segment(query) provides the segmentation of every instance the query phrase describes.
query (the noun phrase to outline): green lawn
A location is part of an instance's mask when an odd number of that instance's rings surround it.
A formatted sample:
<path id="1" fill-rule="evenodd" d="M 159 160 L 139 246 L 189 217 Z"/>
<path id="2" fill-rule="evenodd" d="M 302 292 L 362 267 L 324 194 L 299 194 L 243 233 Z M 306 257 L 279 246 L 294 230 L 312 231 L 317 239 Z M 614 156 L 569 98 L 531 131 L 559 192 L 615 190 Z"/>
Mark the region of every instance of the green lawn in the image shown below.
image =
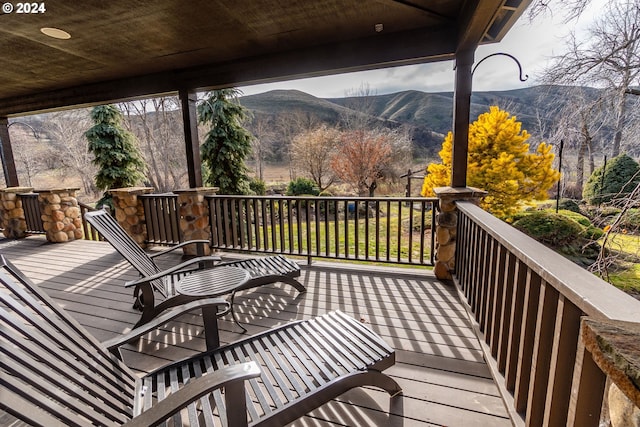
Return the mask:
<path id="1" fill-rule="evenodd" d="M 619 268 L 609 273 L 609 279 L 615 286 L 626 291 L 630 291 L 640 293 L 640 235 L 632 235 L 628 234 L 614 233 L 611 238 L 609 247 L 613 251 L 620 253 L 624 259 L 619 262 Z"/>

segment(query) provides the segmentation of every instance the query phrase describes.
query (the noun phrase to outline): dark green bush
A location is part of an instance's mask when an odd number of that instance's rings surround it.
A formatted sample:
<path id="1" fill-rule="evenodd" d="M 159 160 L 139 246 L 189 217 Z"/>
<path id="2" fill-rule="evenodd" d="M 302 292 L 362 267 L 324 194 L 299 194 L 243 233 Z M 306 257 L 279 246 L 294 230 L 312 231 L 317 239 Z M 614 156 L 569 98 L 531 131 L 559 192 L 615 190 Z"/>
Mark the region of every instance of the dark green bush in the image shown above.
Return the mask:
<path id="1" fill-rule="evenodd" d="M 266 193 L 266 189 L 267 189 L 265 181 L 258 178 L 252 178 L 249 183 L 249 187 L 252 192 L 257 195 L 265 195 Z"/>
<path id="2" fill-rule="evenodd" d="M 583 190 L 583 197 L 589 204 L 597 204 L 610 202 L 615 198 L 626 197 L 640 182 L 640 165 L 625 153 L 610 160 L 606 165 L 606 171 L 604 166 L 597 168 L 589 178 Z"/>
<path id="3" fill-rule="evenodd" d="M 542 243 L 555 247 L 560 247 L 581 241 L 583 231 L 583 227 L 575 221 L 565 216 L 558 214 L 539 211 L 524 216 L 513 223 L 514 227 L 520 230 Z"/>
<path id="4" fill-rule="evenodd" d="M 562 200 L 561 198 L 558 205 L 559 209 L 566 210 L 578 213 L 581 213 L 580 207 L 577 201 L 575 200 L 563 198 Z"/>
<path id="5" fill-rule="evenodd" d="M 291 196 L 310 195 L 317 196 L 320 192 L 314 181 L 306 178 L 301 177 L 295 179 L 290 182 L 287 188 L 286 195 Z"/>

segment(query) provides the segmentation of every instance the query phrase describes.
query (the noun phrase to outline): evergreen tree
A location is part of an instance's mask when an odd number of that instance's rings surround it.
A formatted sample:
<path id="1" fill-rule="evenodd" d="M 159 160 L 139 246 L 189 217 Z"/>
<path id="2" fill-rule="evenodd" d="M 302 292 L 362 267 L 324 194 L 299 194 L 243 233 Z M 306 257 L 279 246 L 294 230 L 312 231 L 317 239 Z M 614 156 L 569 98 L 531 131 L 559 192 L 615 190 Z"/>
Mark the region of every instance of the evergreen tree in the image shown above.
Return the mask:
<path id="1" fill-rule="evenodd" d="M 604 166 L 597 168 L 589 178 L 583 192 L 583 197 L 588 203 L 593 204 L 607 203 L 615 199 L 622 199 L 630 194 L 640 183 L 640 165 L 634 160 L 626 154 L 622 154 L 608 161 L 606 165 L 606 171 Z"/>
<path id="2" fill-rule="evenodd" d="M 514 117 L 494 106 L 488 112 L 480 115 L 476 121 L 470 125 L 467 176 L 468 185 L 482 189 L 488 192 L 480 206 L 498 216 L 506 216 L 516 212 L 520 204 L 536 200 L 543 200 L 547 198 L 547 191 L 558 181 L 560 174 L 552 168 L 554 156 L 551 152 L 552 147 L 542 142 L 534 153 L 530 153 L 527 141 L 530 135 L 524 130 Z M 433 163 L 428 166 L 422 189 L 422 196 L 432 196 L 434 187 L 450 185 L 451 179 L 452 151 L 452 135 L 450 131 L 443 143 L 442 149 L 439 153 L 443 163 L 437 164 Z"/>
<path id="3" fill-rule="evenodd" d="M 88 141 L 88 149 L 94 156 L 93 162 L 99 169 L 95 177 L 96 185 L 100 190 L 129 187 L 139 184 L 144 178 L 144 164 L 134 136 L 122 127 L 122 113 L 113 105 L 94 106 L 90 114 L 94 124 L 85 134 Z M 97 205 L 109 204 L 110 196 L 106 193 Z"/>
<path id="4" fill-rule="evenodd" d="M 242 126 L 242 122 L 247 118 L 248 114 L 244 107 L 240 105 L 237 98 L 240 90 L 233 88 L 210 91 L 206 99 L 198 106 L 198 122 L 211 125 L 201 149 L 203 165 L 208 171 L 207 178 L 207 184 L 219 187 L 220 194 L 250 194 L 248 170 L 245 164 L 245 159 L 249 155 L 253 136 Z"/>

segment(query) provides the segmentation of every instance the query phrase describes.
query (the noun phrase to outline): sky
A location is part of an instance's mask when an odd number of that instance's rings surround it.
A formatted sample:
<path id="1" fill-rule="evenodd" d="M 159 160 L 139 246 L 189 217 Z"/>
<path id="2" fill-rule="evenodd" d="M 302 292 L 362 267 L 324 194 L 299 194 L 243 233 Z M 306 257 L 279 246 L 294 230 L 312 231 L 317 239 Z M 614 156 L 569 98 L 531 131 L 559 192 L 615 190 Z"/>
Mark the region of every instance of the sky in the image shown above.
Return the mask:
<path id="1" fill-rule="evenodd" d="M 475 57 L 477 63 L 491 53 L 500 52 L 508 53 L 516 57 L 522 65 L 524 74 L 529 76 L 526 82 L 520 82 L 516 63 L 503 56 L 492 57 L 482 63 L 474 74 L 473 91 L 496 91 L 523 88 L 539 84 L 540 74 L 549 63 L 552 57 L 564 53 L 564 39 L 573 29 L 579 38 L 587 36 L 587 28 L 597 14 L 603 7 L 606 0 L 593 0 L 589 7 L 577 21 L 565 24 L 559 14 L 540 16 L 531 23 L 525 13 L 503 39 L 500 43 L 482 46 L 477 49 Z M 454 82 L 453 60 L 433 63 L 390 68 L 368 71 L 250 86 L 240 88 L 245 95 L 260 93 L 276 89 L 297 89 L 321 98 L 343 97 L 363 86 L 368 86 L 370 93 L 379 95 L 408 90 L 418 90 L 426 92 L 453 91 Z"/>

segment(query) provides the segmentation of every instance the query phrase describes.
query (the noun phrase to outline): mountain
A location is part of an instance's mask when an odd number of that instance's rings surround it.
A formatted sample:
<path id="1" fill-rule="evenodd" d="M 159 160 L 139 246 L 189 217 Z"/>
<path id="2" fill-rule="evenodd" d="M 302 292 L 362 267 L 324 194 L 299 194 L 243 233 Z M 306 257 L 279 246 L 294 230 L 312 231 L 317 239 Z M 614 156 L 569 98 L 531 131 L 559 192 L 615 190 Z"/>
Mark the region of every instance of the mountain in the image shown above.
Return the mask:
<path id="1" fill-rule="evenodd" d="M 260 94 L 245 96 L 240 99 L 241 104 L 253 112 L 254 116 L 279 120 L 299 121 L 302 116 L 307 123 L 325 123 L 330 126 L 340 126 L 351 113 L 367 116 L 373 122 L 391 128 L 408 127 L 412 133 L 416 157 L 431 157 L 439 150 L 444 135 L 452 129 L 453 105 L 453 92 L 428 93 L 412 90 L 382 95 L 370 95 L 365 97 L 319 98 L 297 90 L 276 90 Z M 536 86 L 516 90 L 500 91 L 474 92 L 472 96 L 471 117 L 472 121 L 491 106 L 496 105 L 516 116 L 526 130 L 534 134 L 541 126 L 550 127 L 558 109 L 573 97 L 577 90 L 584 91 L 588 97 L 597 97 L 599 91 L 589 88 L 576 88 L 557 86 Z"/>

